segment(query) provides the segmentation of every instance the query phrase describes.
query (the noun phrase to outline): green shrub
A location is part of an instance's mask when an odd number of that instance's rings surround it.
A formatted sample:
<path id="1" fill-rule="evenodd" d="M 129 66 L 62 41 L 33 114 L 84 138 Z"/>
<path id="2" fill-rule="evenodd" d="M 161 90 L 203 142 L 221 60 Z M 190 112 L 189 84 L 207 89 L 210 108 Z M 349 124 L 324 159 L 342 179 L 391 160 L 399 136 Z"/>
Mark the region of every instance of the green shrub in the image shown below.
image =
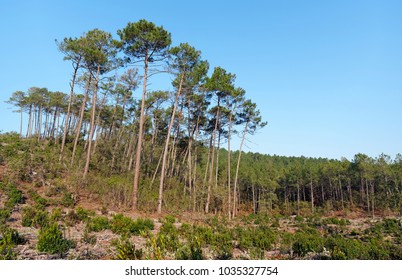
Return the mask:
<path id="1" fill-rule="evenodd" d="M 0 225 L 2 225 L 6 223 L 10 217 L 11 213 L 11 211 L 7 209 L 0 209 Z"/>
<path id="2" fill-rule="evenodd" d="M 384 219 L 381 225 L 383 229 L 384 232 L 390 234 L 400 234 L 402 230 L 402 222 L 395 219 Z"/>
<path id="3" fill-rule="evenodd" d="M 47 253 L 52 254 L 58 254 L 62 257 L 70 248 L 74 247 L 74 243 L 71 241 L 64 238 L 62 233 L 56 224 L 53 224 L 45 228 L 42 228 L 39 232 L 37 247 L 38 251 Z"/>
<path id="4" fill-rule="evenodd" d="M 61 206 L 62 205 L 66 207 L 73 207 L 76 203 L 75 197 L 72 193 L 66 192 L 64 192 L 61 202 Z"/>
<path id="5" fill-rule="evenodd" d="M 48 217 L 48 212 L 41 210 L 36 209 L 32 207 L 25 207 L 24 209 L 23 207 L 22 220 L 22 226 L 27 227 L 43 228 L 47 226 L 49 224 L 50 220 L 49 215 Z"/>
<path id="6" fill-rule="evenodd" d="M 88 221 L 90 218 L 91 217 L 95 216 L 95 212 L 94 211 L 86 210 L 80 207 L 79 206 L 76 210 L 76 214 L 77 214 L 79 220 L 82 221 Z"/>
<path id="7" fill-rule="evenodd" d="M 42 210 L 44 210 L 49 204 L 48 200 L 47 200 L 39 195 L 38 193 L 32 190 L 29 190 L 28 193 L 30 197 L 34 200 L 36 204 L 35 203 L 35 208 Z"/>
<path id="8" fill-rule="evenodd" d="M 16 253 L 13 250 L 13 246 L 4 244 L 0 244 L 0 260 L 15 260 L 17 257 Z"/>
<path id="9" fill-rule="evenodd" d="M 300 223 L 303 222 L 304 222 L 304 218 L 302 216 L 298 215 L 295 217 L 295 221 Z"/>
<path id="10" fill-rule="evenodd" d="M 161 227 L 159 232 L 158 232 L 156 240 L 158 247 L 165 251 L 174 252 L 176 252 L 180 245 L 179 236 L 177 228 L 171 223 L 164 223 Z"/>
<path id="11" fill-rule="evenodd" d="M 119 234 L 123 236 L 128 236 L 132 234 L 138 235 L 139 234 L 144 231 L 150 230 L 154 229 L 154 224 L 152 220 L 148 219 L 142 219 L 140 218 L 134 221 L 134 220 L 121 214 L 116 214 L 118 215 L 113 216 L 111 223 L 111 228 L 113 232 Z"/>
<path id="12" fill-rule="evenodd" d="M 0 241 L 0 245 L 15 245 L 24 244 L 25 240 L 25 239 L 20 236 L 18 232 L 14 229 L 9 228 L 5 228 L 0 231 L 1 235 Z"/>
<path id="13" fill-rule="evenodd" d="M 13 248 L 17 245 L 25 243 L 25 239 L 21 237 L 17 231 L 13 229 L 11 229 L 7 227 L 4 227 L 0 228 L 0 260 L 13 260 L 17 258 L 16 254 L 13 250 Z"/>
<path id="14" fill-rule="evenodd" d="M 333 237 L 329 237 L 325 242 L 325 247 L 330 251 L 331 255 L 331 259 L 338 260 L 346 260 L 367 259 L 369 258 L 367 245 L 357 239 L 349 239 L 339 235 Z"/>
<path id="15" fill-rule="evenodd" d="M 52 211 L 50 218 L 50 220 L 54 222 L 59 221 L 62 219 L 63 215 L 63 211 L 59 208 L 54 208 Z"/>
<path id="16" fill-rule="evenodd" d="M 324 245 L 323 239 L 320 235 L 303 232 L 297 232 L 295 235 L 295 240 L 292 247 L 293 250 L 296 255 L 303 256 L 311 252 L 317 253 L 322 252 L 323 248 L 323 243 Z"/>
<path id="17" fill-rule="evenodd" d="M 30 207 L 26 207 L 22 209 L 22 226 L 27 227 L 28 227 L 32 226 L 33 222 L 33 220 L 36 214 L 36 210 L 34 208 Z"/>
<path id="18" fill-rule="evenodd" d="M 17 204 L 24 203 L 24 200 L 23 193 L 15 187 L 16 186 L 10 185 L 8 191 L 8 199 L 5 205 L 8 208 L 12 208 Z"/>
<path id="19" fill-rule="evenodd" d="M 115 233 L 126 236 L 130 235 L 132 232 L 132 227 L 134 222 L 131 218 L 127 217 L 122 214 L 117 214 L 115 215 L 114 215 L 111 221 L 111 230 Z"/>
<path id="20" fill-rule="evenodd" d="M 203 252 L 201 246 L 201 244 L 197 237 L 193 237 L 192 239 L 185 244 L 182 245 L 177 251 L 175 255 L 176 260 L 202 260 L 204 259 Z"/>
<path id="21" fill-rule="evenodd" d="M 176 219 L 175 217 L 171 215 L 166 215 L 164 219 L 166 223 L 173 223 L 171 224 L 175 223 Z"/>
<path id="22" fill-rule="evenodd" d="M 47 211 L 38 210 L 35 215 L 32 221 L 32 225 L 37 228 L 44 228 L 48 226 L 50 222 L 50 219 Z"/>
<path id="23" fill-rule="evenodd" d="M 241 228 L 236 228 L 237 238 L 239 242 L 239 247 L 244 250 L 255 248 L 259 248 L 263 250 L 267 250 L 271 249 L 273 244 L 277 241 L 277 236 L 275 232 L 266 226 L 260 226 L 257 228 L 249 228 L 245 229 Z"/>
<path id="24" fill-rule="evenodd" d="M 105 230 L 110 229 L 110 223 L 107 217 L 101 216 L 97 216 L 95 217 L 90 219 L 87 223 L 87 227 L 88 231 L 100 232 L 101 231 Z"/>
<path id="25" fill-rule="evenodd" d="M 143 254 L 142 250 L 136 250 L 134 244 L 130 243 L 130 241 L 126 239 L 122 239 L 118 241 L 116 245 L 116 249 L 117 253 L 115 258 L 118 260 L 138 260 L 142 259 Z"/>

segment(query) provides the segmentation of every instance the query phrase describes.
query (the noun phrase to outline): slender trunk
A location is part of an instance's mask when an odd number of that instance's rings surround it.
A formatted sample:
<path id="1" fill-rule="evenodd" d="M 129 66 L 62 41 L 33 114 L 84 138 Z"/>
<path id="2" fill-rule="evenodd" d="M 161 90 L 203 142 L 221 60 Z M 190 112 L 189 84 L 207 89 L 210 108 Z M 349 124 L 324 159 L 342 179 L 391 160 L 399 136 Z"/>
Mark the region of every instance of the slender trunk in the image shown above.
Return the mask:
<path id="1" fill-rule="evenodd" d="M 344 204 L 343 195 L 342 186 L 342 182 L 339 174 L 338 176 L 339 188 L 340 197 L 341 201 L 341 206 L 343 211 L 344 209 Z"/>
<path id="2" fill-rule="evenodd" d="M 38 123 L 38 136 L 37 140 L 40 141 L 41 137 L 42 121 L 42 111 L 43 109 L 41 104 L 39 108 Z"/>
<path id="3" fill-rule="evenodd" d="M 207 186 L 207 199 L 204 211 L 209 210 L 209 204 L 210 196 L 209 198 L 210 192 L 210 186 L 207 182 L 207 177 L 210 170 L 211 158 L 212 153 L 213 149 L 213 144 L 212 146 L 213 140 L 213 134 L 210 139 L 210 141 L 208 155 L 205 172 L 203 182 L 203 187 Z"/>
<path id="4" fill-rule="evenodd" d="M 22 136 L 23 120 L 23 108 L 21 105 L 20 110 L 20 138 L 24 137 Z"/>
<path id="5" fill-rule="evenodd" d="M 300 215 L 300 188 L 299 181 L 297 181 L 297 215 Z"/>
<path id="6" fill-rule="evenodd" d="M 73 75 L 70 87 L 70 93 L 67 111 L 67 115 L 65 121 L 64 129 L 61 147 L 59 159 L 60 162 L 62 158 L 65 145 L 65 143 L 68 131 L 70 115 L 71 111 L 72 99 L 73 99 L 75 83 L 76 78 L 80 63 L 80 58 L 74 68 L 74 70 Z"/>
<path id="7" fill-rule="evenodd" d="M 217 153 L 216 158 L 215 178 L 214 191 L 213 193 L 216 194 L 218 189 L 218 183 L 219 165 L 220 145 L 221 139 L 221 133 L 219 129 L 218 136 L 218 140 L 216 152 Z M 214 195 L 214 206 L 215 214 L 216 214 L 218 209 L 217 208 L 216 199 L 216 195 Z"/>
<path id="8" fill-rule="evenodd" d="M 205 212 L 208 213 L 209 213 L 209 208 L 211 197 L 211 189 L 213 177 L 214 164 L 215 156 L 216 137 L 216 133 L 218 128 L 218 124 L 220 107 L 220 99 L 218 96 L 218 104 L 216 116 L 215 125 L 213 133 L 213 140 L 212 151 L 211 160 L 210 173 L 208 185 L 207 202 L 206 201 Z"/>
<path id="9" fill-rule="evenodd" d="M 244 129 L 238 157 L 237 161 L 235 177 L 234 181 L 233 200 L 233 209 L 232 213 L 233 217 L 235 217 L 237 213 L 237 207 L 236 203 L 237 197 L 237 186 L 239 169 L 240 165 L 241 155 L 245 139 L 246 135 L 247 135 L 249 122 L 247 121 Z"/>
<path id="10" fill-rule="evenodd" d="M 158 161 L 157 166 L 154 172 L 151 183 L 150 184 L 149 189 L 152 189 L 152 187 L 158 173 L 159 167 L 163 157 L 163 155 L 162 153 Z"/>
<path id="11" fill-rule="evenodd" d="M 374 202 L 375 198 L 374 187 L 374 183 L 370 181 L 371 191 L 371 200 L 372 216 L 373 220 L 375 217 L 375 211 Z"/>
<path id="12" fill-rule="evenodd" d="M 117 137 L 114 147 L 112 151 L 112 157 L 111 168 L 113 171 L 115 161 L 118 148 L 120 141 L 125 129 L 124 125 L 119 131 Z"/>
<path id="13" fill-rule="evenodd" d="M 57 112 L 57 108 L 58 110 L 57 106 L 54 113 L 52 127 L 50 133 L 50 138 L 53 139 L 55 138 L 55 128 L 56 124 Z"/>
<path id="14" fill-rule="evenodd" d="M 144 61 L 144 70 L 143 87 L 141 107 L 140 115 L 139 130 L 137 146 L 135 164 L 134 178 L 133 191 L 133 201 L 132 210 L 136 211 L 138 202 L 138 191 L 140 172 L 141 155 L 143 135 L 143 131 L 144 119 L 145 119 L 144 114 L 145 103 L 147 86 L 148 68 L 148 54 L 146 54 Z"/>
<path id="15" fill-rule="evenodd" d="M 313 182 L 311 177 L 310 182 L 310 189 L 311 205 L 311 212 L 314 213 L 314 197 L 313 186 Z"/>
<path id="16" fill-rule="evenodd" d="M 193 178 L 190 180 L 194 181 L 192 182 L 193 186 L 193 212 L 197 211 L 196 210 L 196 202 L 197 194 L 196 181 L 197 163 L 197 147 L 196 145 L 194 152 L 194 161 Z M 198 116 L 197 120 L 196 129 L 196 133 L 195 142 L 197 142 L 199 133 L 199 122 L 200 118 Z"/>
<path id="17" fill-rule="evenodd" d="M 251 188 L 252 188 L 252 199 L 253 209 L 253 213 L 255 214 L 257 213 L 256 209 L 257 211 L 256 206 L 255 188 L 254 183 Z"/>
<path id="18" fill-rule="evenodd" d="M 100 67 L 98 66 L 96 77 L 95 89 L 93 95 L 92 101 L 92 105 L 91 118 L 89 135 L 88 139 L 88 143 L 86 161 L 83 176 L 84 180 L 85 179 L 89 169 L 89 165 L 91 156 L 91 151 L 92 141 L 94 134 L 95 127 L 95 123 L 96 105 L 99 79 Z"/>
<path id="19" fill-rule="evenodd" d="M 177 92 L 173 109 L 172 114 L 169 125 L 165 143 L 163 154 L 160 182 L 159 189 L 158 207 L 157 211 L 159 215 L 162 211 L 163 192 L 164 182 L 166 163 L 170 138 L 171 129 L 172 129 L 174 123 L 175 115 L 178 103 L 179 98 L 181 93 L 183 80 L 184 80 L 184 74 L 183 72 L 180 79 L 179 88 Z"/>
<path id="20" fill-rule="evenodd" d="M 232 114 L 230 114 L 229 122 L 228 137 L 228 153 L 227 176 L 228 186 L 227 184 L 228 192 L 228 214 L 229 220 L 231 217 L 231 138 L 232 120 Z M 253 197 L 254 199 L 254 195 L 253 193 Z"/>
<path id="21" fill-rule="evenodd" d="M 55 134 L 55 143 L 57 143 L 59 138 L 58 128 L 61 126 L 59 126 L 60 124 L 60 110 L 58 110 L 57 117 L 57 124 Z M 64 121 L 65 120 L 61 121 L 64 122 Z"/>
<path id="22" fill-rule="evenodd" d="M 44 125 L 45 123 L 44 130 L 44 138 L 50 138 L 51 130 L 50 124 L 51 125 L 49 118 L 49 114 L 51 113 L 47 113 L 45 110 L 45 120 Z"/>
<path id="23" fill-rule="evenodd" d="M 31 137 L 32 119 L 32 103 L 29 108 L 28 124 L 27 128 L 27 132 L 26 136 L 27 138 Z"/>
<path id="24" fill-rule="evenodd" d="M 99 138 L 99 132 L 101 128 L 100 123 L 100 119 L 101 111 L 102 111 L 104 106 L 106 102 L 107 94 L 105 93 L 100 105 L 98 109 L 98 113 L 95 124 L 96 134 L 95 140 L 94 143 L 94 147 L 92 152 L 92 156 L 95 153 Z"/>
<path id="25" fill-rule="evenodd" d="M 352 180 L 348 179 L 348 188 L 350 203 L 350 204 L 351 211 L 354 205 L 353 204 L 353 199 L 351 185 L 351 181 Z"/>
<path id="26" fill-rule="evenodd" d="M 367 207 L 367 211 L 370 212 L 370 199 L 369 190 L 368 181 L 367 179 L 365 180 L 366 192 Z"/>
<path id="27" fill-rule="evenodd" d="M 176 173 L 174 173 L 176 165 L 177 151 L 177 139 L 179 139 L 180 129 L 180 118 L 179 116 L 178 122 L 177 129 L 174 137 L 172 142 L 171 155 L 171 159 L 172 163 L 171 164 L 169 176 L 171 176 L 171 177 Z"/>
<path id="28" fill-rule="evenodd" d="M 88 80 L 85 92 L 84 99 L 83 99 L 80 111 L 80 115 L 77 126 L 75 132 L 75 136 L 72 154 L 71 161 L 70 165 L 72 166 L 73 165 L 76 151 L 76 149 L 79 137 L 80 134 L 84 116 L 86 104 L 89 92 L 91 81 L 92 79 L 91 74 L 88 79 Z"/>

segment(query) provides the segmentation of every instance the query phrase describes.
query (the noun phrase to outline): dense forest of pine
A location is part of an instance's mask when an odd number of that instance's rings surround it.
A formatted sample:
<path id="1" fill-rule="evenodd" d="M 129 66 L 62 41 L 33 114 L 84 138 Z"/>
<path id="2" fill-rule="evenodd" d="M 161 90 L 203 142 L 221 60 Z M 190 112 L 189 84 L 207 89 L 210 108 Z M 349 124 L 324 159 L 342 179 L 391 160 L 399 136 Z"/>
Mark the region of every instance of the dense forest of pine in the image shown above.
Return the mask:
<path id="1" fill-rule="evenodd" d="M 0 164 L 7 167 L 2 180 L 31 183 L 43 187 L 68 188 L 75 203 L 85 196 L 94 197 L 104 208 L 132 210 L 143 213 L 211 213 L 231 220 L 242 214 L 295 215 L 304 217 L 317 214 L 364 212 L 366 217 L 382 216 L 400 214 L 402 199 L 402 155 L 397 155 L 395 159 L 383 154 L 375 158 L 359 153 L 351 160 L 274 156 L 242 152 L 246 139 L 266 125 L 255 103 L 246 97 L 246 91 L 235 84 L 236 75 L 217 66 L 208 77 L 209 63 L 201 58 L 201 52 L 186 43 L 171 48 L 171 36 L 169 32 L 144 19 L 117 31 L 119 39 L 113 39 L 112 35 L 98 29 L 91 30 L 77 38 L 65 38 L 57 43 L 60 52 L 71 65 L 70 93 L 51 91 L 46 88 L 34 87 L 12 93 L 9 101 L 21 115 L 19 133 L 5 133 L 0 136 Z M 148 91 L 147 87 L 155 74 L 171 75 L 173 91 L 164 90 Z M 232 147 L 233 137 L 239 137 L 240 147 Z"/>

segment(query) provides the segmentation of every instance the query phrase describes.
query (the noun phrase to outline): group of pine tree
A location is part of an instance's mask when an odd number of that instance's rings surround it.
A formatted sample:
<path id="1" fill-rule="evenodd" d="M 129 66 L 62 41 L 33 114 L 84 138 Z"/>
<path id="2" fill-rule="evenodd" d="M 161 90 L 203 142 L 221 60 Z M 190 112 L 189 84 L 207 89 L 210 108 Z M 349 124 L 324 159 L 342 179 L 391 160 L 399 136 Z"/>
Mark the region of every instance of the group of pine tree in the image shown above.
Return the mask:
<path id="1" fill-rule="evenodd" d="M 27 90 L 14 92 L 8 102 L 16 106 L 21 115 L 20 134 L 21 140 L 33 140 L 57 147 L 59 164 L 70 172 L 80 173 L 83 181 L 92 176 L 119 176 L 130 179 L 131 185 L 121 199 L 134 210 L 144 210 L 144 200 L 154 200 L 155 210 L 161 213 L 163 208 L 175 203 L 189 211 L 215 212 L 234 217 L 240 209 L 257 212 L 281 209 L 299 214 L 304 211 L 316 212 L 318 208 L 336 210 L 361 208 L 373 215 L 378 210 L 399 211 L 402 200 L 402 156 L 398 155 L 393 161 L 387 154 L 374 159 L 364 154 L 357 154 L 352 161 L 272 156 L 242 152 L 247 137 L 266 125 L 263 121 L 255 103 L 246 98 L 245 90 L 235 85 L 235 75 L 217 66 L 208 77 L 209 63 L 201 58 L 201 52 L 185 42 L 171 48 L 171 34 L 161 27 L 145 20 L 140 20 L 117 31 L 119 39 L 114 39 L 110 33 L 97 29 L 91 30 L 76 38 L 66 38 L 55 43 L 66 60 L 72 64 L 72 72 L 69 93 L 50 91 L 46 88 L 32 87 Z M 147 86 L 152 82 L 154 74 L 171 75 L 173 91 L 161 90 L 149 91 Z M 239 137 L 240 145 L 234 152 L 231 145 L 233 137 Z"/>

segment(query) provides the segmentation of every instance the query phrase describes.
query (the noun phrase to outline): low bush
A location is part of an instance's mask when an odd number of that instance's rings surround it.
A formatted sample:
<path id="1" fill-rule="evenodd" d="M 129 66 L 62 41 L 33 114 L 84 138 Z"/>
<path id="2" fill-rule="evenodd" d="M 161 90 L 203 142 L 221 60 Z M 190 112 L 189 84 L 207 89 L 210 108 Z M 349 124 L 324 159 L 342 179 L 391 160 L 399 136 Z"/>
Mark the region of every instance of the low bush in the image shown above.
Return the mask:
<path id="1" fill-rule="evenodd" d="M 77 216 L 80 221 L 88 221 L 90 218 L 91 217 L 95 216 L 95 212 L 90 210 L 86 210 L 80 207 L 79 206 L 76 210 L 76 212 Z"/>
<path id="2" fill-rule="evenodd" d="M 52 224 L 47 227 L 41 229 L 39 232 L 37 247 L 38 251 L 47 253 L 52 254 L 58 254 L 62 257 L 69 249 L 74 247 L 74 243 L 70 240 L 64 238 L 62 233 L 56 224 Z"/>
<path id="3" fill-rule="evenodd" d="M 13 229 L 11 229 L 7 227 L 1 227 L 0 230 L 0 260 L 12 260 L 16 259 L 17 255 L 16 254 L 13 250 L 13 248 L 17 245 L 25 243 L 25 239 L 21 237 L 17 231 Z"/>
<path id="4" fill-rule="evenodd" d="M 24 209 L 23 207 L 22 220 L 22 226 L 27 227 L 43 228 L 49 225 L 50 219 L 48 213 L 48 212 L 41 210 L 36 209 L 32 207 L 25 207 Z"/>
<path id="5" fill-rule="evenodd" d="M 63 196 L 60 203 L 64 206 L 67 207 L 72 207 L 76 204 L 76 200 L 74 195 L 72 193 L 68 192 L 64 192 Z"/>
<path id="6" fill-rule="evenodd" d="M 186 243 L 181 246 L 177 251 L 175 255 L 176 260 L 203 260 L 204 258 L 202 249 L 201 244 L 197 237 L 194 237 Z"/>
<path id="7" fill-rule="evenodd" d="M 105 230 L 110 229 L 110 223 L 107 217 L 101 216 L 97 216 L 92 218 L 87 222 L 87 230 L 91 232 L 91 231 L 98 232 Z"/>
<path id="8" fill-rule="evenodd" d="M 157 235 L 156 242 L 157 242 L 157 246 L 164 251 L 172 252 L 176 252 L 180 246 L 179 236 L 177 228 L 171 223 L 167 222 L 161 226 L 160 230 Z"/>
<path id="9" fill-rule="evenodd" d="M 294 242 L 292 246 L 293 251 L 296 255 L 300 256 L 304 256 L 309 253 L 319 253 L 323 251 L 324 244 L 324 240 L 319 234 L 315 234 L 303 232 L 300 231 L 295 234 L 294 238 Z"/>
<path id="10" fill-rule="evenodd" d="M 128 236 L 132 234 L 137 235 L 144 231 L 153 230 L 154 228 L 154 224 L 152 220 L 148 219 L 142 219 L 140 218 L 134 221 L 134 220 L 121 214 L 114 215 L 110 223 L 112 231 L 123 236 Z"/>
<path id="11" fill-rule="evenodd" d="M 24 202 L 25 200 L 23 196 L 22 191 L 18 190 L 14 185 L 9 185 L 8 187 L 7 196 L 8 194 L 8 199 L 5 205 L 6 207 L 11 209 L 17 204 L 25 203 Z"/>
<path id="12" fill-rule="evenodd" d="M 120 260 L 141 260 L 143 256 L 143 254 L 142 250 L 138 250 L 136 249 L 134 244 L 132 244 L 129 240 L 125 239 L 121 239 L 117 241 L 116 248 L 117 253 L 115 257 L 115 259 Z"/>

